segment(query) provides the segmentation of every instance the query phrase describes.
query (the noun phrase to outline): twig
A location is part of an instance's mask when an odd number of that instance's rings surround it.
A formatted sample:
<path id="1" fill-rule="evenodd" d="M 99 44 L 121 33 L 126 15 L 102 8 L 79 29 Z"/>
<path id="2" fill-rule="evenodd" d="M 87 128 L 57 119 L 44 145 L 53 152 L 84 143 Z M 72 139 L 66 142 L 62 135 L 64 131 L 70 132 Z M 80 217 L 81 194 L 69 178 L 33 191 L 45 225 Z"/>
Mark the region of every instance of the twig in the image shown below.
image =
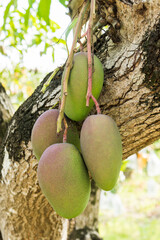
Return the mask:
<path id="1" fill-rule="evenodd" d="M 102 113 L 101 112 L 98 102 L 95 97 L 91 94 L 91 97 L 95 104 L 97 113 L 98 114 Z"/>
<path id="2" fill-rule="evenodd" d="M 74 53 L 75 46 L 77 42 L 78 36 L 79 31 L 81 27 L 81 22 L 83 18 L 84 14 L 83 14 L 86 9 L 87 4 L 85 1 L 80 12 L 76 26 L 74 37 L 72 45 L 70 52 L 70 53 L 67 60 L 64 74 L 63 83 L 63 92 L 61 104 L 60 110 L 57 122 L 57 133 L 59 133 L 62 129 L 62 120 L 64 117 L 64 110 L 65 104 L 67 93 L 68 77 L 69 79 L 70 70 L 72 66 L 73 55 Z"/>
<path id="3" fill-rule="evenodd" d="M 90 10 L 90 14 L 88 27 L 87 34 L 87 44 L 88 60 L 88 86 L 86 98 L 86 106 L 89 106 L 89 101 L 91 97 L 92 93 L 92 50 L 93 34 L 93 17 L 95 9 L 95 0 L 91 0 Z"/>
<path id="4" fill-rule="evenodd" d="M 63 135 L 63 143 L 66 143 L 67 140 L 67 136 L 68 126 L 66 119 L 64 117 L 63 122 L 64 120 L 64 125 L 65 129 Z"/>

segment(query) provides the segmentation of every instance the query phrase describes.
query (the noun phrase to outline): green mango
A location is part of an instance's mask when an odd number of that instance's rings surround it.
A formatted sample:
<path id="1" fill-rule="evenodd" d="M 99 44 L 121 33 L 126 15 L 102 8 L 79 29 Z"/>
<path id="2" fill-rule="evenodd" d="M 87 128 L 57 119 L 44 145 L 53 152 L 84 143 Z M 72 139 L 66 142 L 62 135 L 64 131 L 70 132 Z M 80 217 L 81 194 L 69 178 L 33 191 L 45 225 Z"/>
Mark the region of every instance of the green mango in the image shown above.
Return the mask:
<path id="1" fill-rule="evenodd" d="M 88 115 L 94 105 L 94 101 L 90 98 L 89 107 L 86 106 L 86 97 L 88 85 L 88 64 L 87 53 L 81 52 L 76 54 L 75 53 L 73 60 L 73 66 L 70 72 L 70 75 L 68 81 L 67 94 L 65 106 L 65 111 L 64 111 L 68 118 L 69 118 L 75 121 L 81 121 L 85 119 Z M 104 75 L 103 67 L 99 59 L 94 55 L 94 66 L 92 82 L 92 94 L 97 100 L 99 96 L 103 87 Z M 63 83 L 62 85 L 62 93 L 63 91 Z M 62 79 L 63 81 L 64 73 L 63 75 Z"/>
<path id="2" fill-rule="evenodd" d="M 122 146 L 120 134 L 118 128 L 116 124 L 112 118 L 106 115 L 102 114 L 92 115 L 87 117 L 82 126 L 80 137 L 80 141 L 82 154 L 87 167 L 92 177 L 96 183 L 98 187 L 102 189 L 107 191 L 112 189 L 115 185 L 117 181 L 120 171 L 122 160 Z"/>

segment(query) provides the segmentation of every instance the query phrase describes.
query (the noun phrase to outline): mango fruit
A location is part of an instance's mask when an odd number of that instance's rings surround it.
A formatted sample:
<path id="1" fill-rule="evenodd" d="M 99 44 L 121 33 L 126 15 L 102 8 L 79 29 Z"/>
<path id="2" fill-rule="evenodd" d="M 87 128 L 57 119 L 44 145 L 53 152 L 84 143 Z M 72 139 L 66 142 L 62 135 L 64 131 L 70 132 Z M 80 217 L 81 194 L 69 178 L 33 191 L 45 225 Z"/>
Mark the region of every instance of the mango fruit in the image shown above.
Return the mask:
<path id="1" fill-rule="evenodd" d="M 70 75 L 68 81 L 67 95 L 66 100 L 65 107 L 65 111 L 64 111 L 68 118 L 69 118 L 75 121 L 81 121 L 85 119 L 88 115 L 94 105 L 94 103 L 92 99 L 90 99 L 89 107 L 86 106 L 86 97 L 88 85 L 88 66 L 87 53 L 83 52 L 82 52 L 75 54 L 73 60 L 73 66 L 70 72 Z M 103 67 L 99 59 L 94 55 L 94 68 L 92 78 L 92 94 L 97 100 L 101 92 L 103 86 L 104 76 Z M 62 85 L 62 91 L 60 92 L 63 92 L 63 83 Z M 63 82 L 63 79 L 64 75 L 63 73 L 62 82 Z"/>
<path id="2" fill-rule="evenodd" d="M 31 140 L 33 151 L 38 161 L 46 148 L 53 144 L 58 143 L 62 143 L 63 141 L 63 132 L 62 130 L 57 136 L 57 121 L 59 113 L 59 110 L 55 109 L 52 109 L 45 111 L 36 121 L 32 129 L 31 138 Z M 74 144 L 79 150 L 80 148 L 80 143 L 79 134 L 77 129 L 74 123 L 69 123 L 68 126 L 67 138 L 67 142 Z M 64 126 L 62 123 L 63 127 L 64 131 Z"/>
<path id="3" fill-rule="evenodd" d="M 59 112 L 57 109 L 51 109 L 46 111 L 42 114 L 40 116 L 36 121 L 32 129 L 31 138 L 31 140 L 33 151 L 37 159 L 39 160 L 42 154 L 46 148 L 55 143 L 59 143 L 63 141 L 63 135 L 62 131 L 58 136 L 57 133 L 57 120 Z"/>
<path id="4" fill-rule="evenodd" d="M 42 155 L 38 164 L 38 169 L 37 169 L 39 184 L 43 193 L 54 210 L 61 216 L 68 219 L 73 218 L 77 216 L 84 211 L 88 202 L 90 194 L 91 186 L 88 173 L 86 167 L 80 154 L 76 147 L 74 145 L 67 143 L 58 143 L 52 145 L 46 149 Z"/>
<path id="5" fill-rule="evenodd" d="M 115 185 L 117 181 L 119 174 L 121 166 L 122 160 L 122 146 L 120 134 L 118 128 L 116 124 L 112 118 L 106 115 L 102 114 L 92 115 L 87 117 L 82 126 L 80 137 L 80 141 L 82 154 L 87 167 L 92 177 L 96 183 L 98 187 L 106 191 L 111 190 Z"/>

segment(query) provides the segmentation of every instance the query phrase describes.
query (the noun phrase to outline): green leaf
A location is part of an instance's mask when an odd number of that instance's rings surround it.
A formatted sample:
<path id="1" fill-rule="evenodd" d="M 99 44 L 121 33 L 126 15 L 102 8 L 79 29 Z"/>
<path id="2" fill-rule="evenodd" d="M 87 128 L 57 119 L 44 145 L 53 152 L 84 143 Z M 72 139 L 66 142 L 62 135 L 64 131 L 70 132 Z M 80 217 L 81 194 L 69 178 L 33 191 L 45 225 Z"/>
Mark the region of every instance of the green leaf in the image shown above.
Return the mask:
<path id="1" fill-rule="evenodd" d="M 3 30 L 5 30 L 5 28 L 6 20 L 9 14 L 10 8 L 14 3 L 14 2 L 15 1 L 11 0 L 8 4 L 5 10 L 4 15 L 4 19 L 3 28 L 2 26 Z"/>
<path id="2" fill-rule="evenodd" d="M 54 63 L 54 47 L 52 50 L 52 57 Z"/>
<path id="3" fill-rule="evenodd" d="M 42 42 L 41 35 L 39 34 L 35 34 L 35 37 L 32 41 L 32 45 L 38 45 Z"/>
<path id="4" fill-rule="evenodd" d="M 127 158 L 126 160 L 124 160 L 122 161 L 121 170 L 122 171 L 124 172 L 126 169 L 127 165 L 129 161 Z"/>
<path id="5" fill-rule="evenodd" d="M 28 0 L 29 6 L 29 7 L 33 7 L 32 6 L 35 1 L 36 0 Z"/>
<path id="6" fill-rule="evenodd" d="M 78 17 L 74 19 L 71 23 L 66 30 L 65 37 L 66 45 L 67 51 L 69 54 L 69 50 L 67 44 L 67 39 L 70 32 L 74 27 L 76 25 L 78 18 Z"/>
<path id="7" fill-rule="evenodd" d="M 51 20 L 50 21 L 50 27 L 53 33 L 54 32 L 56 31 L 56 29 L 60 29 L 60 26 L 55 22 Z"/>
<path id="8" fill-rule="evenodd" d="M 49 24 L 49 16 L 50 10 L 51 0 L 40 0 L 40 2 L 38 8 L 38 15 L 39 17 L 44 19 L 48 26 Z"/>
<path id="9" fill-rule="evenodd" d="M 74 27 L 76 25 L 78 18 L 78 17 L 74 19 L 71 23 L 66 30 L 65 37 L 66 43 L 67 41 L 67 39 L 70 32 Z"/>
<path id="10" fill-rule="evenodd" d="M 26 11 L 25 16 L 24 14 L 24 18 L 25 22 L 24 23 L 26 28 L 28 28 L 29 19 L 30 13 L 30 6 Z"/>
<path id="11" fill-rule="evenodd" d="M 60 67 L 57 67 L 52 73 L 47 80 L 43 86 L 42 90 L 40 90 L 44 93 L 46 90 L 46 89 L 49 85 L 51 81 L 60 69 Z"/>
<path id="12" fill-rule="evenodd" d="M 46 42 L 45 45 L 44 50 L 42 54 L 46 54 L 47 50 L 50 46 L 51 45 Z"/>
<path id="13" fill-rule="evenodd" d="M 54 37 L 51 39 L 54 43 L 59 44 L 61 44 L 59 43 L 66 45 L 66 41 L 64 39 L 56 38 L 58 37 Z"/>
<path id="14" fill-rule="evenodd" d="M 17 0 L 14 0 L 14 9 L 17 9 Z"/>
<path id="15" fill-rule="evenodd" d="M 32 5 L 32 0 L 28 0 L 29 6 L 30 8 Z"/>
<path id="16" fill-rule="evenodd" d="M 59 0 L 59 1 L 64 7 L 68 7 L 67 6 L 66 2 L 68 2 L 68 0 Z"/>

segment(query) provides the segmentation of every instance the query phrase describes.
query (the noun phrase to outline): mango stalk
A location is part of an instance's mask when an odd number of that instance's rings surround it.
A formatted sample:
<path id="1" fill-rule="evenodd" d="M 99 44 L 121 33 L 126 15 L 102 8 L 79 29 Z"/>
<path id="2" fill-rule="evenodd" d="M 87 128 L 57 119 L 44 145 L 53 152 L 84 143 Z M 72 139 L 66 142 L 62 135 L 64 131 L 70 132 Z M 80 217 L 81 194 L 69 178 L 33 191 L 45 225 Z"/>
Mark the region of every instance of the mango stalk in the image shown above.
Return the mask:
<path id="1" fill-rule="evenodd" d="M 81 27 L 81 22 L 83 18 L 83 12 L 85 11 L 87 3 L 85 1 L 80 12 L 76 26 L 75 33 L 71 49 L 69 56 L 66 63 L 65 72 L 63 80 L 63 92 L 62 99 L 61 103 L 60 110 L 57 122 L 57 133 L 59 133 L 62 129 L 62 120 L 64 117 L 64 110 L 67 93 L 67 90 L 68 80 L 70 72 L 72 65 L 73 56 L 74 52 L 75 46 L 77 42 L 79 31 Z"/>
<path id="2" fill-rule="evenodd" d="M 93 21 L 95 17 L 95 0 L 91 0 L 90 13 L 89 23 L 87 33 L 87 43 L 88 61 L 88 86 L 86 98 L 86 106 L 89 106 L 89 101 L 91 97 L 94 102 L 96 107 L 96 109 L 98 114 L 100 114 L 101 113 L 99 105 L 96 99 L 92 94 L 92 76 L 94 64 L 93 61 L 92 53 L 93 35 Z"/>

